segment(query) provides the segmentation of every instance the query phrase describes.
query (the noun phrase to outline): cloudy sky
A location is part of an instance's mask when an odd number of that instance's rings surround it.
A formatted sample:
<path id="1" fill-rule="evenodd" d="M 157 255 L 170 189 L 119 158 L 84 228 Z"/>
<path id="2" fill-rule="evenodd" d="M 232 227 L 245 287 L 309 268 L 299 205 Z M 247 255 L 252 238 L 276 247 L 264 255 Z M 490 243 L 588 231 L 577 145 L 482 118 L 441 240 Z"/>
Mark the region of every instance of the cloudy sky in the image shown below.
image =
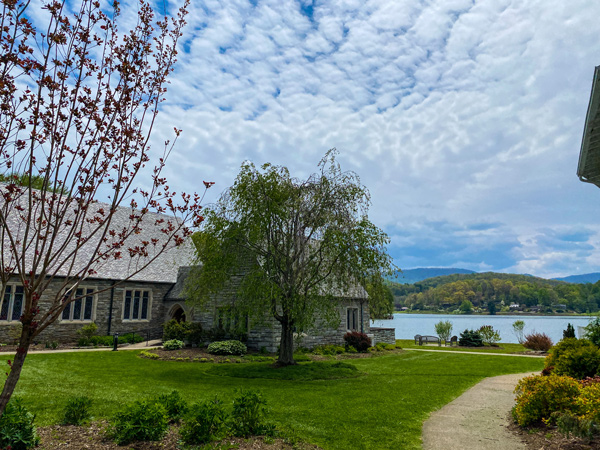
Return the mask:
<path id="1" fill-rule="evenodd" d="M 600 63 L 600 2 L 593 0 L 429 0 L 318 0 L 193 0 L 178 63 L 154 138 L 158 149 L 175 125 L 185 130 L 167 166 L 171 186 L 184 191 L 202 190 L 201 180 L 217 182 L 206 201 L 212 201 L 233 182 L 243 160 L 287 166 L 296 177 L 307 177 L 328 148 L 337 147 L 342 168 L 356 171 L 372 194 L 371 220 L 384 229 L 391 238 L 389 250 L 400 268 L 431 267 L 460 267 L 480 271 L 527 273 L 547 277 L 600 271 L 600 188 L 578 181 L 576 169 L 594 67 Z"/>

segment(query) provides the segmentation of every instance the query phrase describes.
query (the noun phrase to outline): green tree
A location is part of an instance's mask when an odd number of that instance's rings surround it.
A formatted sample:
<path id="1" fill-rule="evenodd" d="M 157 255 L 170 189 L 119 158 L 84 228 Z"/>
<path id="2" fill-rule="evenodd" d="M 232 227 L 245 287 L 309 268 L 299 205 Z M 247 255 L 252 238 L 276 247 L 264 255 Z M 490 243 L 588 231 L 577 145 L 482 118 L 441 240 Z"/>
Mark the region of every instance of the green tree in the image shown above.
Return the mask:
<path id="1" fill-rule="evenodd" d="M 469 314 L 472 312 L 473 305 L 472 304 L 469 300 L 464 300 L 461 304 L 459 310 L 464 313 Z"/>
<path id="2" fill-rule="evenodd" d="M 496 306 L 494 301 L 489 301 L 487 307 L 488 305 L 488 310 L 490 315 L 495 315 L 496 313 Z"/>
<path id="3" fill-rule="evenodd" d="M 368 220 L 369 193 L 354 172 L 343 172 L 335 159 L 337 153 L 334 148 L 328 152 L 318 165 L 319 171 L 304 181 L 291 177 L 287 168 L 265 164 L 259 169 L 249 162 L 243 164 L 233 186 L 223 193 L 218 202 L 206 210 L 203 230 L 196 237 L 200 267 L 188 278 L 187 289 L 188 297 L 193 304 L 206 304 L 233 279 L 237 280 L 235 307 L 256 321 L 269 313 L 282 326 L 278 365 L 296 364 L 293 358 L 293 332 L 309 330 L 318 316 L 333 324 L 339 320 L 336 298 L 353 296 L 371 281 L 380 279 L 382 273 L 391 273 L 395 269 L 385 247 L 389 240 L 386 234 Z"/>
<path id="4" fill-rule="evenodd" d="M 441 340 L 448 341 L 450 338 L 452 331 L 453 326 L 451 322 L 449 321 L 441 321 L 435 324 L 435 329 L 436 333 L 440 339 Z"/>
<path id="5" fill-rule="evenodd" d="M 525 322 L 521 320 L 516 320 L 512 325 L 514 333 L 516 336 L 520 344 L 523 344 L 524 340 L 524 334 Z"/>

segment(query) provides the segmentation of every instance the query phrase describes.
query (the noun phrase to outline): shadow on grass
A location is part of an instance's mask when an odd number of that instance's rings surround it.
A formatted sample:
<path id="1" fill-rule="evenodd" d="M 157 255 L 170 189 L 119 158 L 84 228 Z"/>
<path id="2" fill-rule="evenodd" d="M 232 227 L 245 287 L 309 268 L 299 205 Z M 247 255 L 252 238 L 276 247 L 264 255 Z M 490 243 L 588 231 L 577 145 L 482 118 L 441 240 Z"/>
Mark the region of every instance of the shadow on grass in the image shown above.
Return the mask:
<path id="1" fill-rule="evenodd" d="M 272 364 L 264 363 L 255 363 L 240 365 L 216 365 L 210 368 L 207 373 L 213 375 L 241 378 L 256 378 L 299 381 L 326 380 L 349 378 L 355 378 L 366 374 L 358 370 L 354 365 L 343 362 L 308 362 L 295 365 L 275 368 Z"/>

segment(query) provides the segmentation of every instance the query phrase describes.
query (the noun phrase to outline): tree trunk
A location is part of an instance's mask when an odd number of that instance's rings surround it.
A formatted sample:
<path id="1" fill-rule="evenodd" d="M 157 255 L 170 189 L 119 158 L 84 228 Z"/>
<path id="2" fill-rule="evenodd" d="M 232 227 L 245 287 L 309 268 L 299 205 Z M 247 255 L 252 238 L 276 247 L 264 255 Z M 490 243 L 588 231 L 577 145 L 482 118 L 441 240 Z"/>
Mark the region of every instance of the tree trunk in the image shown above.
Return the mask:
<path id="1" fill-rule="evenodd" d="M 24 324 L 19 342 L 14 359 L 6 368 L 8 375 L 0 396 L 0 416 L 2 416 L 6 407 L 12 396 L 16 387 L 18 381 L 31 343 L 33 331 L 31 328 L 31 322 L 28 325 Z"/>
<path id="2" fill-rule="evenodd" d="M 281 333 L 281 337 L 278 360 L 276 364 L 280 366 L 284 366 L 293 365 L 297 364 L 293 357 L 294 348 L 293 335 L 293 328 L 288 321 L 284 320 L 280 322 L 282 328 Z"/>

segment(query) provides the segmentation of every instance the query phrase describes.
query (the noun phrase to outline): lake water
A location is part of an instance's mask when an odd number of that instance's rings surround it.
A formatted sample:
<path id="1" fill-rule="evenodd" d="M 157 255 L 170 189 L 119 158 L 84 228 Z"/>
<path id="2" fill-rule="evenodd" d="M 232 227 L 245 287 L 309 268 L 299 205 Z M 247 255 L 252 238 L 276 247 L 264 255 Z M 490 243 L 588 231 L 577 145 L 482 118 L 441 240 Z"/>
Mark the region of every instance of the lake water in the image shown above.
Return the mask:
<path id="1" fill-rule="evenodd" d="M 435 336 L 435 324 L 443 320 L 448 320 L 453 324 L 452 335 L 458 336 L 466 329 L 477 329 L 483 325 L 490 325 L 500 333 L 501 342 L 514 343 L 518 342 L 513 330 L 512 324 L 517 320 L 525 321 L 524 333 L 538 332 L 547 334 L 554 342 L 559 341 L 569 322 L 575 327 L 577 337 L 581 337 L 579 327 L 585 327 L 592 318 L 585 316 L 535 316 L 467 315 L 417 314 L 394 314 L 394 318 L 387 320 L 377 320 L 370 326 L 394 328 L 396 339 L 411 339 L 417 334 Z"/>

